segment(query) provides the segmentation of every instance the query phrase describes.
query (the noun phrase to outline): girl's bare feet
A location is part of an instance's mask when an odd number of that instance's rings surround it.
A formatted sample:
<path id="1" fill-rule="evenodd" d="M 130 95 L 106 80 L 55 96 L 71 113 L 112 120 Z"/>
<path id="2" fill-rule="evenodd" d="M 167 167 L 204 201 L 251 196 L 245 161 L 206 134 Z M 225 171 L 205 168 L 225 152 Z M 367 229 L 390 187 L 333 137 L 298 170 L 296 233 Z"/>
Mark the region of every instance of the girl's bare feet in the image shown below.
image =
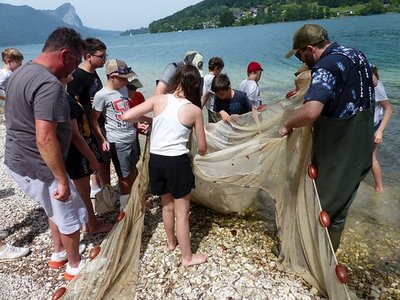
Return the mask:
<path id="1" fill-rule="evenodd" d="M 200 264 L 207 262 L 208 257 L 206 255 L 198 254 L 192 254 L 192 255 L 191 259 L 187 260 L 189 259 L 182 258 L 182 265 L 186 267 L 187 267 Z"/>
<path id="2" fill-rule="evenodd" d="M 176 238 L 172 241 L 167 241 L 167 249 L 170 251 L 174 251 L 178 243 Z"/>

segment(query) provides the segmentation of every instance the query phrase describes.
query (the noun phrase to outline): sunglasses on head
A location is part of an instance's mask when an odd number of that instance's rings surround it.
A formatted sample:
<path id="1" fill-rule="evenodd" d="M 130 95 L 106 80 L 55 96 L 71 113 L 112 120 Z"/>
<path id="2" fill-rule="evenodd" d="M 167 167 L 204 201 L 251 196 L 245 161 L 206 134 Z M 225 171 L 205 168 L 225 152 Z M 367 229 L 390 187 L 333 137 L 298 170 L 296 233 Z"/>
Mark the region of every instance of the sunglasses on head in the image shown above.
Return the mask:
<path id="1" fill-rule="evenodd" d="M 126 67 L 122 69 L 119 69 L 116 71 L 111 72 L 109 75 L 111 75 L 117 73 L 120 75 L 126 75 L 133 72 L 131 67 Z"/>

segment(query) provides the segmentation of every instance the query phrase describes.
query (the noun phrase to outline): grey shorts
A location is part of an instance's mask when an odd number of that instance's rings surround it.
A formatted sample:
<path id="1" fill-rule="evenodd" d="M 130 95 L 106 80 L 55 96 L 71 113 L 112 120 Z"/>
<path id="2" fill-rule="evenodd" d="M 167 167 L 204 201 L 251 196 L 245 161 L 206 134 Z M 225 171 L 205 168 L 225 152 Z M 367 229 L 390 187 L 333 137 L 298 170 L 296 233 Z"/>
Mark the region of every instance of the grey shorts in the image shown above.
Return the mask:
<path id="1" fill-rule="evenodd" d="M 25 194 L 40 204 L 44 209 L 49 219 L 55 223 L 62 234 L 72 234 L 81 228 L 88 220 L 87 211 L 84 203 L 75 188 L 71 180 L 70 181 L 71 197 L 65 202 L 54 199 L 52 195 L 56 189 L 57 185 L 57 180 L 47 183 L 46 183 L 37 179 L 33 179 L 29 177 L 20 175 L 12 171 L 6 166 L 4 167 L 17 184 Z"/>
<path id="2" fill-rule="evenodd" d="M 131 143 L 110 143 L 110 152 L 112 161 L 116 172 L 119 178 L 126 178 L 130 175 L 132 171 L 136 169 L 136 165 L 138 161 L 137 149 L 136 148 L 136 144 L 134 141 Z"/>

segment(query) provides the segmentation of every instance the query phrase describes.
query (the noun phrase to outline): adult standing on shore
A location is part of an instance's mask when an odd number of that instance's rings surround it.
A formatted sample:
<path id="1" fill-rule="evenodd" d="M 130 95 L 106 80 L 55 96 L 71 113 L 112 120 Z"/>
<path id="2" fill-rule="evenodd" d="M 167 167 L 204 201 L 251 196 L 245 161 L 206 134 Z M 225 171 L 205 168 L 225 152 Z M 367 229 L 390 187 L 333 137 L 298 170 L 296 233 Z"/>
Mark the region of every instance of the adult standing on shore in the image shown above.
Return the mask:
<path id="1" fill-rule="evenodd" d="M 360 183 L 371 167 L 373 127 L 373 116 L 374 90 L 372 69 L 364 54 L 354 49 L 339 46 L 336 42 L 331 43 L 326 30 L 321 26 L 314 24 L 306 24 L 295 32 L 293 40 L 293 49 L 286 54 L 287 59 L 294 55 L 312 70 L 312 82 L 304 98 L 304 103 L 283 125 L 279 131 L 282 136 L 289 135 L 295 128 L 313 125 L 313 152 L 312 163 L 316 166 L 318 173 L 316 184 L 322 207 L 329 215 L 331 219 L 329 233 L 334 250 L 339 247 L 341 234 L 343 230 L 348 210 L 355 196 Z"/>
<path id="2" fill-rule="evenodd" d="M 156 95 L 160 95 L 168 93 L 170 89 L 174 79 L 178 71 L 185 65 L 192 65 L 196 67 L 202 76 L 203 61 L 203 57 L 201 53 L 197 51 L 187 51 L 184 56 L 183 60 L 181 62 L 177 62 L 169 63 L 165 68 L 160 78 L 156 82 L 156 88 L 154 94 Z"/>
<path id="3" fill-rule="evenodd" d="M 42 205 L 49 219 L 49 225 L 54 245 L 54 249 L 58 256 L 65 255 L 65 261 L 69 260 L 64 277 L 68 280 L 72 279 L 83 267 L 85 260 L 81 258 L 79 251 L 80 229 L 87 221 L 87 212 L 84 204 L 67 174 L 64 162 L 71 140 L 70 112 L 64 89 L 59 80 L 67 76 L 80 64 L 83 52 L 84 42 L 76 31 L 70 28 L 60 27 L 53 31 L 47 39 L 41 53 L 33 60 L 18 69 L 11 77 L 8 85 L 7 96 L 10 101 L 6 102 L 5 110 L 6 122 L 6 141 L 4 162 L 8 169 L 10 175 L 27 195 Z"/>

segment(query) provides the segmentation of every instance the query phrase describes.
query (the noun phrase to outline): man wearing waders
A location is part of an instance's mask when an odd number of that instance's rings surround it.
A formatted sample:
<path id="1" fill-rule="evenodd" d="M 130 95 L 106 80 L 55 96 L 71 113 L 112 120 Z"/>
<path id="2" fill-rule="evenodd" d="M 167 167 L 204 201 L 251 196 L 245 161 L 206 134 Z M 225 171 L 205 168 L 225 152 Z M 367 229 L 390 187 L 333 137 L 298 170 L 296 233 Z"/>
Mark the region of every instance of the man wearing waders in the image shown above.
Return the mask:
<path id="1" fill-rule="evenodd" d="M 304 103 L 283 125 L 279 131 L 282 136 L 290 134 L 294 128 L 313 125 L 313 134 L 312 163 L 316 166 L 318 173 L 316 184 L 322 207 L 330 216 L 331 222 L 329 233 L 334 250 L 339 247 L 341 235 L 343 231 L 348 210 L 355 196 L 360 183 L 370 169 L 372 160 L 372 150 L 374 99 L 374 87 L 372 77 L 372 67 L 367 60 L 364 54 L 354 49 L 344 47 L 329 41 L 327 31 L 321 26 L 314 24 L 306 24 L 296 31 L 293 38 L 293 49 L 286 54 L 286 59 L 294 55 L 312 70 L 312 80 L 309 89 L 304 98 Z"/>

